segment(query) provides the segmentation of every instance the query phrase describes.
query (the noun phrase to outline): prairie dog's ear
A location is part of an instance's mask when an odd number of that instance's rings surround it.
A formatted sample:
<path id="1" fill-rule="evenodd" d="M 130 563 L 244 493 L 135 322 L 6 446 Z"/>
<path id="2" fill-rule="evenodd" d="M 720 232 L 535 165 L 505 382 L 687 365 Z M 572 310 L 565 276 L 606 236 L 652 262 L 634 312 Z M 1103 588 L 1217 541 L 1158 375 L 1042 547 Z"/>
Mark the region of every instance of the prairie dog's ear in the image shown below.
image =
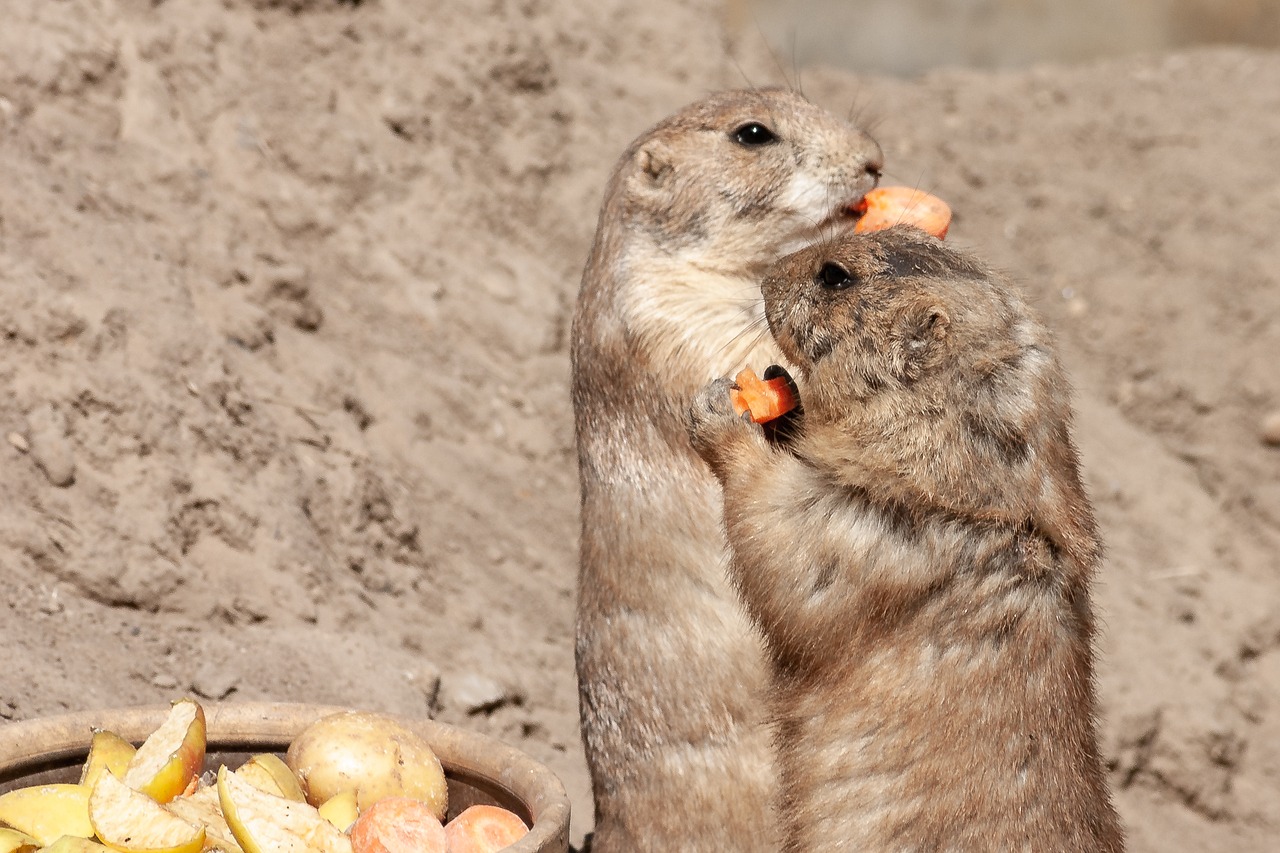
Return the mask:
<path id="1" fill-rule="evenodd" d="M 933 305 L 922 311 L 919 327 L 919 335 L 921 339 L 928 339 L 934 342 L 939 342 L 945 339 L 949 334 L 950 320 L 949 314 L 943 306 Z"/>
<path id="2" fill-rule="evenodd" d="M 930 348 L 933 344 L 943 341 L 949 335 L 950 315 L 943 306 L 929 303 L 913 305 L 904 312 L 901 322 L 899 333 L 905 347 L 910 351 L 920 352 Z"/>
<path id="3" fill-rule="evenodd" d="M 945 307 L 931 302 L 912 304 L 901 314 L 896 331 L 897 344 L 896 361 L 897 372 L 902 379 L 910 381 L 919 377 L 927 363 L 938 347 L 949 336 L 950 316 Z"/>
<path id="4" fill-rule="evenodd" d="M 656 186 L 660 186 L 666 182 L 673 172 L 672 159 L 666 145 L 657 140 L 651 140 L 642 147 L 636 154 L 636 160 L 641 177 Z"/>

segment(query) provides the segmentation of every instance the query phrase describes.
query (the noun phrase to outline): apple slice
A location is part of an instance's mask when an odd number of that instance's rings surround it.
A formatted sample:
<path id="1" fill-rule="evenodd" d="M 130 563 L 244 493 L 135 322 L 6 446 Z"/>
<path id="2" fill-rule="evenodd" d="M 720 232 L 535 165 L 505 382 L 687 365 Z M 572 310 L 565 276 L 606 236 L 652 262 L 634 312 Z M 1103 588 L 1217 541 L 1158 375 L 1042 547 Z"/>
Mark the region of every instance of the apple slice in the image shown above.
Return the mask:
<path id="1" fill-rule="evenodd" d="M 205 829 L 192 824 L 172 813 L 149 796 L 129 787 L 108 772 L 99 778 L 89 798 L 89 819 L 99 839 L 109 847 L 122 853 L 201 853 L 206 837 Z"/>
<path id="2" fill-rule="evenodd" d="M 216 786 L 201 785 L 191 794 L 178 797 L 166 804 L 165 808 L 193 825 L 204 826 L 206 833 L 205 850 L 215 849 L 230 853 L 243 853 L 222 813 Z"/>
<path id="3" fill-rule="evenodd" d="M 356 820 L 359 815 L 356 789 L 349 789 L 338 793 L 331 797 L 318 807 L 318 813 L 340 830 L 346 832 Z"/>
<path id="4" fill-rule="evenodd" d="M 7 827 L 0 827 L 0 853 L 31 853 L 41 847 L 38 841 L 26 833 Z"/>
<path id="5" fill-rule="evenodd" d="M 253 756 L 248 762 L 262 767 L 270 774 L 280 788 L 282 794 L 285 798 L 298 802 L 304 802 L 306 798 L 298 779 L 282 758 L 274 753 L 264 753 Z"/>
<path id="6" fill-rule="evenodd" d="M 41 849 L 40 853 L 111 853 L 110 848 L 92 839 L 64 835 L 53 843 Z M 0 850 L 4 850 L 1 845 Z"/>
<path id="7" fill-rule="evenodd" d="M 269 793 L 278 795 L 297 802 L 305 802 L 305 796 L 297 779 L 293 773 L 279 756 L 269 753 L 264 753 L 253 756 L 234 772 L 261 790 Z"/>
<path id="8" fill-rule="evenodd" d="M 261 791 L 245 780 L 228 771 L 224 766 L 219 769 L 217 787 L 222 813 L 236 840 L 245 853 L 352 853 L 351 842 L 343 833 L 319 815 L 315 807 Z"/>
<path id="9" fill-rule="evenodd" d="M 88 812 L 89 789 L 79 784 L 51 784 L 17 789 L 0 795 L 0 822 L 33 838 L 43 847 L 51 844 L 64 834 L 88 838 L 94 835 Z"/>
<path id="10" fill-rule="evenodd" d="M 94 729 L 89 753 L 83 768 L 80 783 L 91 791 L 99 776 L 104 772 L 109 772 L 118 777 L 123 776 L 137 751 L 133 744 L 113 732 L 101 729 Z"/>
<path id="11" fill-rule="evenodd" d="M 206 727 L 204 711 L 198 703 L 188 698 L 174 703 L 164 723 L 149 736 L 130 761 L 122 780 L 127 786 L 148 795 L 159 803 L 165 803 L 182 794 L 203 766 L 206 743 Z"/>

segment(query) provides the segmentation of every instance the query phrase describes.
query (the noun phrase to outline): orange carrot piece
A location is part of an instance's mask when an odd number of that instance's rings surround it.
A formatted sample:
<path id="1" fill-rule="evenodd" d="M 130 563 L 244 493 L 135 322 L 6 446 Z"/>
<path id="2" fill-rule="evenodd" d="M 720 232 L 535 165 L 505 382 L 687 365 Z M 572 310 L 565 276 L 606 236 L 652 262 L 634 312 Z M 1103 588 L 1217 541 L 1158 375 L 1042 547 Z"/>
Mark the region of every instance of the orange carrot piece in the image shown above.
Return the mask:
<path id="1" fill-rule="evenodd" d="M 391 797 L 379 800 L 359 816 L 349 832 L 353 853 L 447 853 L 448 844 L 445 830 L 427 803 L 407 797 Z"/>
<path id="2" fill-rule="evenodd" d="M 910 187 L 892 186 L 876 188 L 868 192 L 854 210 L 863 215 L 854 226 L 855 232 L 862 233 L 880 230 L 899 224 L 910 224 L 940 239 L 945 238 L 951 219 L 951 211 L 948 205 L 937 197 Z"/>
<path id="3" fill-rule="evenodd" d="M 730 390 L 731 400 L 736 414 L 740 416 L 749 411 L 754 423 L 764 423 L 775 419 L 794 409 L 797 404 L 788 377 L 782 376 L 767 380 L 760 379 L 750 367 L 743 369 L 735 378 L 736 388 Z"/>
<path id="4" fill-rule="evenodd" d="M 444 826 L 448 841 L 448 853 L 493 853 L 519 841 L 529 830 L 522 820 L 512 812 L 496 806 L 484 805 L 472 805 Z"/>
<path id="5" fill-rule="evenodd" d="M 200 782 L 200 774 L 198 773 L 193 776 L 179 796 L 190 796 L 198 790 Z"/>

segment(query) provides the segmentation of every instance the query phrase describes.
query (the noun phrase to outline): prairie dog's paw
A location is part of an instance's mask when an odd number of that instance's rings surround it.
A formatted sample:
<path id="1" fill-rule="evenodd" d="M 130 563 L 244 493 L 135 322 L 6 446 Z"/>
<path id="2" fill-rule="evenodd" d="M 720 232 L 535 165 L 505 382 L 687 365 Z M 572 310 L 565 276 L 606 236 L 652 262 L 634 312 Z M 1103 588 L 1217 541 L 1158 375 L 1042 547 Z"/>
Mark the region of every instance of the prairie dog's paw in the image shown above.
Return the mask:
<path id="1" fill-rule="evenodd" d="M 721 378 L 706 385 L 695 395 L 689 410 L 688 427 L 691 443 L 696 452 L 719 474 L 734 445 L 759 443 L 764 448 L 763 430 L 751 421 L 748 415 L 739 416 L 735 413 L 729 392 L 734 386 L 733 379 Z"/>

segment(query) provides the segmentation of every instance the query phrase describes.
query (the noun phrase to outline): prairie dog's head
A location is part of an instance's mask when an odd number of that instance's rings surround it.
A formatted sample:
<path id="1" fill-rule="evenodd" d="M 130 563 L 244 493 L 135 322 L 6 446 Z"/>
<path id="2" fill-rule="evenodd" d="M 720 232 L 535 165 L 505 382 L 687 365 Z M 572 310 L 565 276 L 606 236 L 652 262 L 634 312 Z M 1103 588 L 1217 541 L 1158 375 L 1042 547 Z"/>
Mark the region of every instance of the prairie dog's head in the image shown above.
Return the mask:
<path id="1" fill-rule="evenodd" d="M 1005 363 L 1034 352 L 1045 342 L 1042 328 L 1028 314 L 1016 292 L 975 259 L 914 228 L 902 225 L 885 231 L 823 242 L 790 255 L 773 267 L 762 285 L 767 319 L 781 349 L 814 388 L 815 404 L 829 405 L 833 413 L 880 395 L 931 393 L 936 385 L 951 388 L 989 381 Z"/>
<path id="2" fill-rule="evenodd" d="M 693 104 L 665 120 L 635 142 L 623 158 L 614 184 L 626 230 L 662 253 L 700 256 L 742 269 L 769 262 L 853 219 L 847 209 L 877 184 L 883 156 L 875 140 L 786 88 L 720 92 Z"/>
<path id="3" fill-rule="evenodd" d="M 805 420 L 796 447 L 850 486 L 915 505 L 925 500 L 942 509 L 990 518 L 1032 519 L 1062 546 L 1086 560 L 1093 551 L 1092 517 L 1079 482 L 1076 454 L 1069 437 L 1070 393 L 1049 332 L 1010 283 L 974 258 L 910 226 L 898 226 L 881 232 L 843 237 L 806 248 L 777 262 L 762 285 L 767 321 L 781 351 L 796 367 Z"/>

